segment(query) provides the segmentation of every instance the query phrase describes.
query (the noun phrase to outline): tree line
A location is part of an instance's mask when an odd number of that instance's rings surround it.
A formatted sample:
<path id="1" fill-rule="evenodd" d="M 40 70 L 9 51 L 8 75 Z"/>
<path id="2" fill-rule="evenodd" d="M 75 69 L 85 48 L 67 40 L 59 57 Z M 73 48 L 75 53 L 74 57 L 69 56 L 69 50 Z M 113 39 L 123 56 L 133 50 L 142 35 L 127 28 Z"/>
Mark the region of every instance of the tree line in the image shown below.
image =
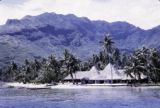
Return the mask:
<path id="1" fill-rule="evenodd" d="M 14 62 L 7 66 L 2 68 L 0 71 L 0 80 L 5 81 L 15 81 L 27 83 L 52 83 L 62 81 L 64 78 L 65 77 L 70 74 L 73 78 L 73 73 L 79 69 L 80 61 L 73 55 L 67 50 L 65 50 L 63 56 L 65 56 L 61 59 L 57 59 L 54 55 L 52 55 L 47 58 L 35 59 L 34 61 L 30 61 L 26 59 L 24 64 L 22 65 L 18 65 Z"/>
<path id="2" fill-rule="evenodd" d="M 109 63 L 113 64 L 117 67 L 115 68 L 120 68 L 125 69 L 125 74 L 136 80 L 141 80 L 142 76 L 146 76 L 148 82 L 159 82 L 160 80 L 160 51 L 154 48 L 146 48 L 144 47 L 140 49 L 135 50 L 133 53 L 127 54 L 122 54 L 119 49 L 115 47 L 113 39 L 112 39 L 110 34 L 106 34 L 103 39 L 100 43 L 103 47 L 103 49 L 97 54 L 95 54 L 87 60 L 83 61 L 79 59 L 75 56 L 68 50 L 64 50 L 63 56 L 60 60 L 53 55 L 51 55 L 47 58 L 43 58 L 37 59 L 30 61 L 26 59 L 23 65 L 19 65 L 14 62 L 11 63 L 11 64 L 0 69 L 0 80 L 5 81 L 15 81 L 27 83 L 56 83 L 62 81 L 66 76 L 70 75 L 73 80 L 74 73 L 79 70 L 80 71 L 84 71 L 89 70 L 92 66 L 96 66 L 99 69 L 104 69 L 105 66 Z"/>

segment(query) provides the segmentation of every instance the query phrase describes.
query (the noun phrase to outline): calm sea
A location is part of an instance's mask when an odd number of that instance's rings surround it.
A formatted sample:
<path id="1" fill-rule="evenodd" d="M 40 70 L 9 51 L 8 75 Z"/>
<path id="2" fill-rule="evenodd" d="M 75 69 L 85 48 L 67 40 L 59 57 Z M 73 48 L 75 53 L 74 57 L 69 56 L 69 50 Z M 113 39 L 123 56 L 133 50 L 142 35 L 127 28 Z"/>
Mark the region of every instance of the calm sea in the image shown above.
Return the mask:
<path id="1" fill-rule="evenodd" d="M 126 87 L 112 87 L 114 88 L 92 89 L 65 89 L 45 90 L 31 90 L 25 89 L 5 88 L 0 88 L 0 108 L 160 108 L 160 88 L 156 87 L 157 88 L 136 87 L 138 88 Z"/>

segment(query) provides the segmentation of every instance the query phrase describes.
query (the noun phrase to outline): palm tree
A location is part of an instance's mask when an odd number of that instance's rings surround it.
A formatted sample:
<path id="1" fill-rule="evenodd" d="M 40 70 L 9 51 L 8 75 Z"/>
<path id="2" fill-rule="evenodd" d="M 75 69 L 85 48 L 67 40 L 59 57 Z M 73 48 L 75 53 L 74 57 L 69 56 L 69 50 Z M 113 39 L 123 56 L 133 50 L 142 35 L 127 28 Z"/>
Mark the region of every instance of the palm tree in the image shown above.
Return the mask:
<path id="1" fill-rule="evenodd" d="M 132 55 L 131 55 L 125 68 L 126 68 L 126 74 L 131 76 L 132 78 L 134 74 L 134 78 L 140 80 L 141 80 L 141 75 L 146 75 L 149 81 L 150 77 L 151 64 L 150 61 L 150 53 L 148 49 L 144 47 L 141 49 L 136 50 Z"/>
<path id="2" fill-rule="evenodd" d="M 15 81 L 16 78 L 19 70 L 18 69 L 18 65 L 14 62 L 13 61 L 11 65 L 12 77 L 14 78 L 11 78 Z"/>
<path id="3" fill-rule="evenodd" d="M 57 82 L 61 79 L 60 76 L 61 75 L 60 70 L 61 65 L 59 61 L 57 60 L 56 59 L 52 54 L 49 58 L 49 65 L 48 65 L 51 69 L 52 67 L 52 71 L 53 70 L 55 74 L 55 78 L 54 81 Z"/>
<path id="4" fill-rule="evenodd" d="M 155 49 L 151 49 L 149 50 L 150 52 L 150 63 L 149 61 L 150 65 L 149 72 L 150 70 L 149 76 L 150 80 L 155 81 L 153 82 L 157 82 L 160 81 L 160 65 L 159 67 L 160 61 L 160 55 L 159 51 L 158 51 Z"/>
<path id="5" fill-rule="evenodd" d="M 155 49 L 150 49 L 143 47 L 143 48 L 136 51 L 136 53 L 138 57 L 142 67 L 143 64 L 144 68 L 144 69 L 145 70 L 140 72 L 145 75 L 146 77 L 147 75 L 148 82 L 155 81 L 159 80 L 157 78 L 157 76 L 160 76 L 156 74 L 159 70 L 159 60 L 160 56 L 158 51 Z"/>
<path id="6" fill-rule="evenodd" d="M 91 65 L 94 66 L 92 65 L 96 66 L 97 65 L 99 61 L 99 57 L 95 54 L 94 53 L 91 59 Z"/>
<path id="7" fill-rule="evenodd" d="M 120 52 L 118 48 L 114 48 L 113 53 L 113 61 L 116 66 L 117 68 L 121 62 L 121 56 Z"/>
<path id="8" fill-rule="evenodd" d="M 129 77 L 136 79 L 138 78 L 139 81 L 141 78 L 142 71 L 144 71 L 145 70 L 143 65 L 141 65 L 140 61 L 139 63 L 139 58 L 136 58 L 138 57 L 133 55 L 129 58 L 128 62 L 126 67 L 125 65 L 125 71 L 126 69 L 125 74 L 126 72 L 127 76 L 131 76 Z"/>
<path id="9" fill-rule="evenodd" d="M 103 41 L 99 42 L 102 43 L 104 48 L 105 54 L 106 55 L 108 55 L 108 62 L 111 63 L 111 57 L 112 59 L 111 55 L 112 56 L 113 45 L 114 43 L 112 39 L 110 34 L 105 34 Z M 113 78 L 112 67 L 111 70 L 111 78 L 112 76 L 111 80 L 112 79 L 111 83 L 113 83 Z M 105 56 L 105 58 L 106 58 L 106 57 Z"/>
<path id="10" fill-rule="evenodd" d="M 70 51 L 66 50 L 64 52 L 64 58 L 63 63 L 65 70 L 66 72 L 67 70 L 67 73 L 71 76 L 72 80 L 73 84 L 74 83 L 74 79 L 73 75 L 79 68 L 79 60 L 77 59 L 70 53 L 68 52 Z"/>
<path id="11" fill-rule="evenodd" d="M 19 69 L 18 65 L 14 62 L 13 62 L 7 66 L 6 66 L 1 69 L 2 73 L 1 71 L 1 76 L 0 76 L 3 81 L 15 81 L 18 73 L 19 73 Z"/>
<path id="12" fill-rule="evenodd" d="M 110 34 L 105 34 L 103 41 L 99 42 L 103 44 L 104 49 L 107 55 L 108 54 L 112 53 L 112 48 L 114 43 L 112 39 Z"/>
<path id="13" fill-rule="evenodd" d="M 23 81 L 24 79 L 24 83 L 29 82 L 30 82 L 34 81 L 38 74 L 37 73 L 37 69 L 38 69 L 36 65 L 38 64 L 37 62 L 39 62 L 35 60 L 35 62 L 29 62 L 26 58 L 24 66 L 22 66 L 22 70 L 20 70 L 24 73 L 22 75 L 24 76 Z M 36 63 L 37 63 L 37 64 L 36 64 Z"/>

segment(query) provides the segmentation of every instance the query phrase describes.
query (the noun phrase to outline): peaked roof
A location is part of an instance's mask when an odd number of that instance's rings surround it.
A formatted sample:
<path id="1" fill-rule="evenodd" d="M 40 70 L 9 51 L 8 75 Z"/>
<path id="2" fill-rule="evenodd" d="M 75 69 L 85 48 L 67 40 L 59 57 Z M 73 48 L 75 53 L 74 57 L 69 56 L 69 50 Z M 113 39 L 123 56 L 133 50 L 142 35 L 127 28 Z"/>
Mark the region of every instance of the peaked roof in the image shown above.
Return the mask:
<path id="1" fill-rule="evenodd" d="M 115 67 L 110 63 L 102 70 L 105 71 L 110 71 L 112 69 L 116 70 L 115 69 Z"/>
<path id="2" fill-rule="evenodd" d="M 109 63 L 104 69 L 105 70 L 100 71 L 101 75 L 100 73 L 99 79 L 103 80 L 108 79 L 122 79 L 121 74 L 114 66 L 115 65 L 113 65 Z"/>
<path id="3" fill-rule="evenodd" d="M 97 68 L 95 67 L 97 66 L 92 66 L 92 67 L 89 72 L 98 72 Z"/>
<path id="4" fill-rule="evenodd" d="M 77 71 L 74 76 L 75 79 L 84 79 L 82 78 L 90 79 L 95 76 L 97 76 L 98 72 L 97 68 L 95 66 L 91 66 L 93 67 L 88 71 Z M 64 79 L 71 79 L 71 76 L 69 75 Z"/>
<path id="5" fill-rule="evenodd" d="M 94 66 L 90 69 L 89 74 L 89 79 L 94 80 L 96 80 L 100 74 L 100 73 L 96 67 Z"/>
<path id="6" fill-rule="evenodd" d="M 111 79 L 115 80 L 118 79 L 116 80 L 124 79 L 122 80 L 130 79 L 132 78 L 127 77 L 124 72 L 124 70 L 118 70 L 114 67 L 115 66 L 109 63 L 104 69 L 105 70 L 98 71 L 96 67 L 94 66 L 88 71 L 77 71 L 74 76 L 74 79 L 82 79 L 84 78 L 92 80 L 113 80 Z M 71 76 L 69 75 L 64 79 L 68 80 L 66 79 L 71 79 Z"/>

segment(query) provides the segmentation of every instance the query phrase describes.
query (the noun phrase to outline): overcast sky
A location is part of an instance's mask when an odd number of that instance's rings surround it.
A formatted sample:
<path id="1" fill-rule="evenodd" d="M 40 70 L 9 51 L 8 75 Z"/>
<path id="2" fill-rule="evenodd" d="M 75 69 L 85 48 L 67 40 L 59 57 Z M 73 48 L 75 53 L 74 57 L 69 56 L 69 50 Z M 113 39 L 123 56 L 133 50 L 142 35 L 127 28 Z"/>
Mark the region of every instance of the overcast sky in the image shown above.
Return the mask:
<path id="1" fill-rule="evenodd" d="M 158 0 L 3 0 L 1 1 L 0 2 L 0 25 L 4 24 L 5 23 L 7 19 L 12 19 L 16 18 L 20 19 L 26 15 L 37 15 L 46 12 L 54 12 L 58 14 L 67 14 L 71 13 L 81 17 L 81 16 L 85 16 L 93 20 L 105 20 L 109 22 L 120 21 L 126 21 L 130 23 L 140 27 L 144 29 L 147 29 L 160 25 L 160 1 Z"/>

